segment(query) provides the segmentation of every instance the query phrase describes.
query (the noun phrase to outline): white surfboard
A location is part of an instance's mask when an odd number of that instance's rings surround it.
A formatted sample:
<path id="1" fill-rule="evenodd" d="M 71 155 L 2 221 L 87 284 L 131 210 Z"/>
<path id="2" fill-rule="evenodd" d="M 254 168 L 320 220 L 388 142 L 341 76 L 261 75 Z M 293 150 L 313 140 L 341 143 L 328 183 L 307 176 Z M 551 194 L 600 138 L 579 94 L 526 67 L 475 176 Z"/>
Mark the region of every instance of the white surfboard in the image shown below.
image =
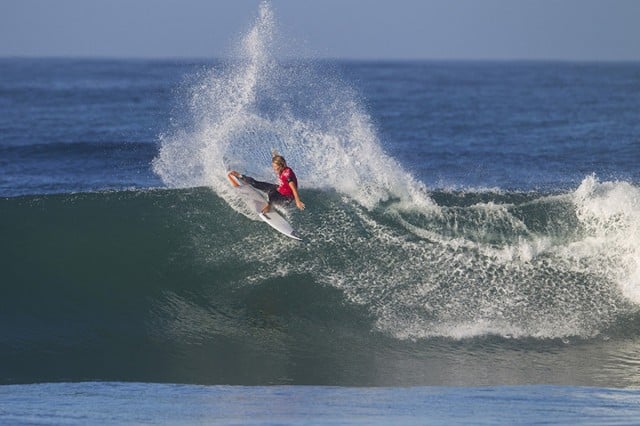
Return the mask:
<path id="1" fill-rule="evenodd" d="M 302 240 L 296 233 L 292 226 L 274 209 L 272 207 L 271 211 L 265 214 L 261 212 L 267 201 L 265 194 L 249 185 L 243 183 L 229 174 L 229 179 L 234 186 L 247 206 L 261 218 L 265 222 L 279 232 L 288 237 L 298 240 Z"/>

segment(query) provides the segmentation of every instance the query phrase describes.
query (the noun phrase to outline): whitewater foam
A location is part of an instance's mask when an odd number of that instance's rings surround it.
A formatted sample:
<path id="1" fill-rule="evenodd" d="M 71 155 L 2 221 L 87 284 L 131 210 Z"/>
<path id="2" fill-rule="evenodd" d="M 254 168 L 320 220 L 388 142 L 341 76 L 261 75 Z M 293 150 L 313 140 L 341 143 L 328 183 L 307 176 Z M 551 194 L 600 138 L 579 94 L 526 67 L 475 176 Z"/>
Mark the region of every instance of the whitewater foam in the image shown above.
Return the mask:
<path id="1" fill-rule="evenodd" d="M 626 234 L 612 230 L 628 231 L 636 226 L 635 188 L 629 184 L 611 183 L 599 184 L 589 176 L 576 191 L 562 195 L 544 196 L 529 195 L 523 202 L 519 195 L 506 203 L 484 202 L 466 206 L 453 205 L 430 211 L 409 211 L 397 209 L 393 204 L 372 213 L 352 205 L 351 218 L 325 230 L 327 239 L 337 243 L 333 264 L 323 265 L 322 281 L 341 289 L 352 302 L 368 306 L 377 319 L 375 327 L 399 339 L 417 339 L 439 337 L 459 339 L 493 334 L 509 338 L 531 337 L 544 339 L 589 338 L 600 335 L 622 315 L 634 309 L 621 300 L 623 296 L 633 301 L 635 285 L 632 280 L 637 278 L 637 239 L 632 238 L 622 245 L 619 240 Z M 354 228 L 358 231 L 339 239 L 345 228 Z M 317 265 L 307 265 L 308 270 L 316 270 Z"/>
<path id="2" fill-rule="evenodd" d="M 584 239 L 570 246 L 571 251 L 578 261 L 584 261 L 593 269 L 612 277 L 618 284 L 623 294 L 636 304 L 640 302 L 640 189 L 626 182 L 601 182 L 593 175 L 586 178 L 573 194 L 577 217 L 584 228 Z"/>

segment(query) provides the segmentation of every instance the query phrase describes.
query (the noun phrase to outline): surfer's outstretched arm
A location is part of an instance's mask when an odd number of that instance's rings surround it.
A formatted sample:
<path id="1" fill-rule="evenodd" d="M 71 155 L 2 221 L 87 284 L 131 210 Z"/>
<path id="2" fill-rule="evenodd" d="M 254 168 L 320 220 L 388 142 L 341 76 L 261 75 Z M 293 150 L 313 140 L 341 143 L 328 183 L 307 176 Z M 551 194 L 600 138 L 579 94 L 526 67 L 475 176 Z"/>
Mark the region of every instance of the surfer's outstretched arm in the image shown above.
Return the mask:
<path id="1" fill-rule="evenodd" d="M 291 182 L 288 182 L 293 194 L 296 205 L 300 210 L 304 210 L 305 209 L 305 205 L 301 200 L 298 192 L 296 183 L 293 181 L 289 181 Z"/>

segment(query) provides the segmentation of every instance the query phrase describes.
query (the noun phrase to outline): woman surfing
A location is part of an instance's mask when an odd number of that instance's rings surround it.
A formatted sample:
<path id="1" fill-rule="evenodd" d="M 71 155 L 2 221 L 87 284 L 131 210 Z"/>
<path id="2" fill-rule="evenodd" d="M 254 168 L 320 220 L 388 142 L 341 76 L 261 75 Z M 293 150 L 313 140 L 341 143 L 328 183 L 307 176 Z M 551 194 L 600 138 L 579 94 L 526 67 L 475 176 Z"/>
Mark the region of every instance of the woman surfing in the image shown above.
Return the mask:
<path id="1" fill-rule="evenodd" d="M 240 186 L 232 177 L 232 176 L 259 190 L 267 193 L 268 201 L 261 211 L 264 215 L 269 212 L 272 204 L 289 204 L 292 200 L 300 210 L 304 210 L 305 204 L 301 201 L 298 190 L 297 177 L 291 168 L 287 166 L 286 160 L 281 155 L 274 153 L 272 160 L 272 166 L 274 171 L 278 177 L 278 184 L 259 181 L 233 170 L 228 173 L 228 178 L 234 186 Z"/>

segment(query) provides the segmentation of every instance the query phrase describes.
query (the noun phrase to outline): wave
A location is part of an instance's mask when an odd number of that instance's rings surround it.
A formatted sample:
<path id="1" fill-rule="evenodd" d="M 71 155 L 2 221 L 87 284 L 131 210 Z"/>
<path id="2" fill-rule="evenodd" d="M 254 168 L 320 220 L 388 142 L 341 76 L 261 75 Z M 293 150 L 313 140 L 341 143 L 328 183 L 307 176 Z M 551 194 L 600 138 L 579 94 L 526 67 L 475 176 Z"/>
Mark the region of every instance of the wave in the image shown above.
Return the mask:
<path id="1" fill-rule="evenodd" d="M 364 307 L 377 329 L 397 338 L 456 336 L 491 333 L 507 336 L 561 337 L 574 335 L 591 336 L 600 332 L 638 302 L 638 230 L 640 226 L 640 189 L 624 182 L 600 182 L 589 176 L 574 192 L 551 195 L 531 193 L 433 193 L 437 208 L 409 210 L 401 200 L 387 201 L 370 210 L 335 192 L 304 190 L 310 210 L 285 212 L 306 241 L 302 244 L 282 238 L 260 223 L 237 213 L 209 188 L 68 194 L 0 199 L 4 240 L 3 271 L 11 289 L 40 284 L 48 289 L 70 284 L 82 289 L 116 285 L 127 291 L 174 291 L 185 278 L 177 271 L 188 272 L 191 284 L 223 286 L 230 289 L 261 286 L 285 278 L 300 284 L 338 289 L 344 302 Z M 36 292 L 27 299 L 49 298 L 50 291 Z"/>
<path id="2" fill-rule="evenodd" d="M 277 61 L 274 57 L 274 19 L 266 2 L 254 27 L 242 40 L 239 60 L 196 76 L 187 90 L 185 119 L 176 118 L 171 129 L 162 135 L 153 168 L 169 189 L 84 193 L 0 198 L 0 262 L 4 295 L 0 315 L 0 376 L 5 380 L 87 379 L 197 381 L 203 375 L 214 375 L 216 383 L 262 383 L 261 376 L 279 374 L 268 363 L 292 357 L 313 370 L 313 359 L 355 359 L 383 346 L 418 351 L 437 342 L 495 338 L 518 342 L 637 336 L 640 296 L 640 188 L 628 182 L 602 182 L 588 175 L 575 190 L 555 193 L 476 190 L 430 192 L 386 152 L 356 93 L 335 77 L 316 74 L 312 65 Z M 260 177 L 268 177 L 272 147 L 283 153 L 297 172 L 307 210 L 284 212 L 305 240 L 301 243 L 282 237 L 246 212 L 224 176 L 230 167 Z M 235 369 L 210 371 L 212 365 L 234 365 Z M 103 365 L 96 378 L 96 363 Z"/>
<path id="3" fill-rule="evenodd" d="M 174 130 L 161 136 L 160 152 L 154 161 L 154 170 L 170 187 L 208 186 L 232 207 L 248 216 L 230 189 L 224 173 L 231 168 L 261 176 L 268 176 L 270 147 L 284 153 L 300 176 L 302 186 L 334 195 L 332 204 L 321 203 L 312 223 L 301 222 L 302 227 L 315 230 L 304 249 L 294 248 L 284 256 L 298 259 L 319 283 L 343 290 L 348 300 L 367 306 L 376 318 L 376 327 L 394 336 L 409 339 L 439 336 L 469 336 L 492 333 L 501 335 L 547 337 L 596 334 L 619 316 L 620 296 L 634 303 L 640 302 L 637 241 L 638 223 L 636 198 L 637 188 L 625 183 L 599 183 L 595 177 L 587 177 L 575 193 L 546 197 L 508 194 L 499 203 L 492 194 L 472 205 L 442 205 L 448 199 L 455 201 L 455 195 L 431 193 L 386 152 L 357 94 L 336 76 L 317 73 L 311 64 L 279 61 L 275 54 L 279 50 L 274 17 L 268 2 L 262 2 L 257 20 L 237 46 L 238 60 L 195 77 L 186 95 L 189 122 L 177 122 Z M 266 252 L 252 261 L 266 264 L 259 276 L 279 276 L 271 269 L 283 256 L 280 244 L 266 243 Z M 306 257 L 316 243 L 321 246 Z M 591 305 L 594 295 L 599 295 L 595 306 Z M 294 261 L 285 271 L 296 269 Z"/>
<path id="4" fill-rule="evenodd" d="M 135 289 L 154 301 L 163 298 L 144 293 L 158 290 L 166 296 L 186 287 L 251 288 L 280 280 L 338 292 L 343 303 L 365 313 L 366 320 L 353 321 L 395 339 L 462 338 L 492 334 L 507 337 L 561 338 L 568 336 L 595 337 L 635 310 L 640 301 L 639 188 L 627 182 L 601 182 L 589 175 L 575 191 L 555 194 L 521 193 L 481 190 L 430 192 L 384 152 L 373 125 L 356 93 L 334 76 L 316 73 L 311 64 L 278 61 L 275 21 L 268 3 L 264 2 L 256 22 L 238 46 L 238 60 L 196 76 L 188 83 L 185 120 L 175 119 L 171 130 L 160 136 L 160 148 L 152 167 L 171 190 L 97 193 L 2 199 L 3 233 L 9 243 L 2 258 L 10 287 L 47 286 L 33 294 L 51 297 L 49 288 L 70 285 L 72 295 L 89 281 L 91 289 L 124 285 L 118 291 Z M 271 147 L 284 153 L 298 173 L 309 213 L 287 212 L 306 240 L 304 244 L 281 240 L 251 218 L 226 180 L 225 171 L 231 167 L 259 176 L 268 176 L 269 158 Z M 186 306 L 204 306 L 207 313 L 208 300 L 197 299 Z M 45 148 L 45 153 L 69 148 L 63 144 Z M 85 296 L 74 296 L 83 304 Z M 106 149 L 105 145 L 85 149 Z"/>
<path id="5" fill-rule="evenodd" d="M 307 360 L 325 356 L 352 358 L 364 350 L 407 345 L 438 345 L 442 339 L 454 341 L 494 337 L 518 342 L 638 337 L 638 241 L 640 188 L 624 182 L 602 182 L 588 176 L 575 191 L 560 194 L 468 192 L 434 192 L 437 208 L 408 208 L 402 200 L 387 200 L 370 209 L 334 191 L 303 190 L 308 210 L 286 212 L 305 240 L 301 243 L 281 236 L 260 222 L 238 213 L 210 188 L 64 194 L 0 199 L 0 228 L 5 242 L 0 249 L 3 297 L 0 363 L 8 368 L 1 376 L 45 380 L 57 371 L 42 361 L 53 356 L 73 378 L 97 378 L 94 371 L 97 358 L 105 363 L 98 378 L 125 379 L 192 381 L 199 374 L 198 357 L 224 362 L 242 352 L 233 365 L 248 363 L 262 352 L 279 359 L 293 352 Z M 167 372 L 158 366 L 178 360 L 180 365 L 196 363 L 192 371 Z M 222 383 L 244 382 L 216 371 Z M 137 369 L 124 376 L 117 375 L 128 362 Z"/>

